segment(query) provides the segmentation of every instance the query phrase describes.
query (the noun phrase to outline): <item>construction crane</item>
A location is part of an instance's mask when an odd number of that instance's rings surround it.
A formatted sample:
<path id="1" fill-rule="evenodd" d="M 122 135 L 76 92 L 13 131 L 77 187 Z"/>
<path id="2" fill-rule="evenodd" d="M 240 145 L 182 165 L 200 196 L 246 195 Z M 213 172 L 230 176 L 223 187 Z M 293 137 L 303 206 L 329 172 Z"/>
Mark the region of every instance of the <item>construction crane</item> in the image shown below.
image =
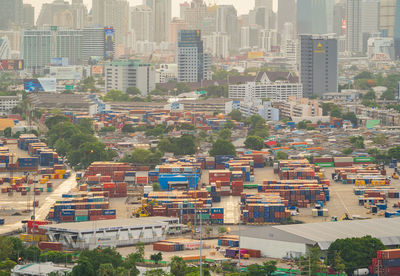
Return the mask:
<path id="1" fill-rule="evenodd" d="M 145 204 L 144 204 L 135 211 L 134 214 L 137 217 L 148 217 L 150 215 L 147 209 L 150 206 L 152 206 L 157 208 L 158 206 L 157 202 L 154 200 L 153 200 L 149 202 Z"/>

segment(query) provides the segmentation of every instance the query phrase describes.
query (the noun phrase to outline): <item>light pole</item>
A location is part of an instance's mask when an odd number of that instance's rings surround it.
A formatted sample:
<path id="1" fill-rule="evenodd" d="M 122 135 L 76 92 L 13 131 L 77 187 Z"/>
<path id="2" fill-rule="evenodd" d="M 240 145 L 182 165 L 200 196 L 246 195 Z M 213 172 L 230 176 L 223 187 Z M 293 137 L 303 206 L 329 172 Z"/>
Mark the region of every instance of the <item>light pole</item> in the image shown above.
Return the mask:
<path id="1" fill-rule="evenodd" d="M 33 222 L 32 225 L 33 223 L 32 238 L 32 244 L 36 243 L 35 242 L 35 208 L 36 210 L 35 205 L 35 187 L 36 181 L 35 174 L 33 174 L 33 214 L 32 218 Z"/>
<path id="2" fill-rule="evenodd" d="M 238 261 L 239 275 L 241 272 L 241 245 L 240 238 L 241 234 L 240 230 L 241 218 L 240 216 L 241 212 L 241 203 L 239 203 L 239 208 L 240 212 L 239 213 L 238 230 L 238 238 L 239 242 L 238 246 L 239 250 Z"/>
<path id="3" fill-rule="evenodd" d="M 201 210 L 200 219 L 200 276 L 204 275 L 202 273 L 202 212 Z"/>

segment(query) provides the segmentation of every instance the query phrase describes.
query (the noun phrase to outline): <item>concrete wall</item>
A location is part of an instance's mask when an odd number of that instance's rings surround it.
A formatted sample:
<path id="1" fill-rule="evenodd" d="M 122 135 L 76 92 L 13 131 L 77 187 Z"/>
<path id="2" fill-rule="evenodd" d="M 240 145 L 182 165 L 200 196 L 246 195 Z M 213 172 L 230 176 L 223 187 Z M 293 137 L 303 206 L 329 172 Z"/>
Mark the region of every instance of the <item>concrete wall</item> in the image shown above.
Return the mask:
<path id="1" fill-rule="evenodd" d="M 298 257 L 301 254 L 306 254 L 306 244 L 288 242 L 272 240 L 263 239 L 247 237 L 240 237 L 241 247 L 244 248 L 261 250 L 261 255 L 264 256 L 274 258 L 294 257 Z"/>

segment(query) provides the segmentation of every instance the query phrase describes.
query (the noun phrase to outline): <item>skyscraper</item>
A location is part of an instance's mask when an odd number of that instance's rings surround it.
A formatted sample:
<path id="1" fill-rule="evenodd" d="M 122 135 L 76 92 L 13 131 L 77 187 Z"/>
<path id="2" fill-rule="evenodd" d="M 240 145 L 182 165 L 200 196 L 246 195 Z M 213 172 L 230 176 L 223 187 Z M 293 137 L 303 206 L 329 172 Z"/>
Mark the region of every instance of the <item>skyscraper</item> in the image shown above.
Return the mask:
<path id="1" fill-rule="evenodd" d="M 125 0 L 92 0 L 92 8 L 93 24 L 98 24 L 102 26 L 112 26 L 115 31 L 115 39 L 117 44 L 123 44 L 126 42 L 129 31 L 129 3 Z"/>
<path id="2" fill-rule="evenodd" d="M 178 34 L 180 30 L 183 30 L 188 28 L 187 23 L 186 21 L 180 18 L 174 18 L 170 24 L 169 37 L 169 42 L 173 44 L 175 46 L 178 40 Z"/>
<path id="3" fill-rule="evenodd" d="M 273 7 L 273 0 L 255 0 L 255 9 L 263 7 L 267 9 L 268 10 L 272 11 Z"/>
<path id="4" fill-rule="evenodd" d="M 151 25 L 154 29 L 154 41 L 159 42 L 168 41 L 169 33 L 169 25 L 171 21 L 171 0 L 146 0 L 145 2 L 148 7 L 152 10 L 151 19 Z"/>
<path id="5" fill-rule="evenodd" d="M 238 49 L 240 45 L 240 35 L 238 31 L 239 27 L 237 15 L 237 11 L 233 5 L 217 5 L 216 25 L 216 29 L 217 33 L 224 33 L 228 35 L 229 41 L 229 49 Z"/>
<path id="6" fill-rule="evenodd" d="M 0 0 L 0 29 L 3 30 L 7 30 L 11 28 L 13 26 L 21 26 L 23 22 L 23 4 L 22 0 Z"/>
<path id="7" fill-rule="evenodd" d="M 328 92 L 336 92 L 338 88 L 338 83 L 337 79 L 338 71 L 337 67 L 338 65 L 338 58 L 337 39 L 328 36 L 304 35 L 300 35 L 300 78 L 303 85 L 304 96 L 308 97 L 315 96 L 321 96 Z"/>
<path id="8" fill-rule="evenodd" d="M 21 55 L 24 60 L 24 64 L 25 68 L 33 72 L 39 73 L 44 67 L 50 63 L 51 58 L 68 58 L 69 64 L 73 65 L 82 64 L 81 48 L 83 35 L 82 30 L 75 30 L 53 27 L 43 27 L 43 28 L 32 30 L 25 30 L 23 36 L 23 40 L 21 44 Z"/>
<path id="9" fill-rule="evenodd" d="M 345 22 L 346 18 L 346 4 L 344 3 L 336 3 L 334 7 L 333 29 L 333 33 L 338 34 L 336 35 L 340 36 L 344 34 L 343 23 Z"/>
<path id="10" fill-rule="evenodd" d="M 380 0 L 362 0 L 361 5 L 361 22 L 362 44 L 362 52 L 365 53 L 367 52 L 368 44 L 368 39 L 372 36 L 379 36 L 379 20 Z"/>
<path id="11" fill-rule="evenodd" d="M 280 34 L 282 32 L 284 28 L 284 24 L 288 22 L 293 24 L 294 27 L 296 24 L 296 15 L 295 0 L 281 0 L 279 1 L 278 2 L 278 6 L 277 15 L 278 21 L 277 25 L 278 31 Z"/>
<path id="12" fill-rule="evenodd" d="M 87 61 L 92 57 L 102 57 L 104 56 L 105 48 L 105 32 L 104 27 L 98 26 L 96 27 L 87 27 L 83 29 L 82 48 L 82 59 L 85 64 L 89 62 Z"/>
<path id="13" fill-rule="evenodd" d="M 362 32 L 361 23 L 361 0 L 347 0 L 347 8 L 346 12 L 347 16 L 346 42 L 346 48 L 348 52 L 355 53 L 360 53 L 362 50 L 362 35 L 361 30 Z"/>
<path id="14" fill-rule="evenodd" d="M 131 30 L 133 30 L 135 41 L 153 41 L 153 36 L 154 34 L 152 30 L 151 20 L 152 18 L 152 12 L 151 8 L 145 5 L 135 6 L 130 8 L 129 22 L 129 26 Z"/>
<path id="15" fill-rule="evenodd" d="M 34 26 L 34 18 L 35 20 L 34 13 L 35 9 L 34 8 L 31 4 L 24 4 L 23 7 L 23 26 L 26 28 L 30 28 Z"/>
<path id="16" fill-rule="evenodd" d="M 397 60 L 400 56 L 400 0 L 381 0 L 380 7 L 380 28 L 383 36 L 388 37 L 394 37 L 395 52 L 395 56 Z"/>
<path id="17" fill-rule="evenodd" d="M 328 29 L 327 30 L 328 25 L 327 20 L 327 7 L 326 0 L 297 0 L 297 34 L 326 34 Z"/>
<path id="18" fill-rule="evenodd" d="M 204 52 L 203 43 L 200 30 L 180 30 L 178 36 L 178 42 L 176 55 L 176 59 L 178 66 L 178 82 L 200 82 L 205 79 L 207 75 L 205 63 L 206 56 Z"/>

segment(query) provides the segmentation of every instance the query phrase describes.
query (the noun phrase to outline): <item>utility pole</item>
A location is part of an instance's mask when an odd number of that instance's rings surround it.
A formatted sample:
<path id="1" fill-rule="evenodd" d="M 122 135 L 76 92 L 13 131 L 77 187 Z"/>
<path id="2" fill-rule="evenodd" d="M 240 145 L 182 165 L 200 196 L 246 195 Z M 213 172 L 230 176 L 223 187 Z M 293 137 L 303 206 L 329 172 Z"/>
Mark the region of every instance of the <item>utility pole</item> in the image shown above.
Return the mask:
<path id="1" fill-rule="evenodd" d="M 239 246 L 239 251 L 238 260 L 239 264 L 238 262 L 239 273 L 241 273 L 241 243 L 240 239 L 241 235 L 240 229 L 241 219 L 239 214 L 238 228 L 238 232 Z M 240 209 L 241 205 L 239 202 L 239 211 Z"/>
<path id="2" fill-rule="evenodd" d="M 204 275 L 202 273 L 202 213 L 201 211 L 200 222 L 200 276 Z"/>
<path id="3" fill-rule="evenodd" d="M 33 229 L 32 234 L 33 232 L 32 240 L 33 245 L 35 242 L 35 209 L 36 211 L 35 204 L 35 194 L 36 180 L 35 173 L 33 176 L 33 217 L 32 215 L 33 223 Z"/>

